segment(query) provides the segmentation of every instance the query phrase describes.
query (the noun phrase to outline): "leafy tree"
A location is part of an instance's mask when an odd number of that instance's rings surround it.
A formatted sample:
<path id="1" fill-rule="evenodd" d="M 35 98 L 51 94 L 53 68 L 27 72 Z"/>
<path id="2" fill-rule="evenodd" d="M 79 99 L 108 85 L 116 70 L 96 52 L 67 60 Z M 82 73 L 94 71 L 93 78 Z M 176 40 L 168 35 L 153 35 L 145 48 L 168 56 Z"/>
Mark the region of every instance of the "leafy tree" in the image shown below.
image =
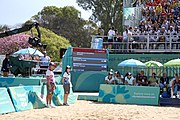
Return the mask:
<path id="1" fill-rule="evenodd" d="M 109 27 L 114 26 L 117 30 L 122 32 L 122 19 L 123 17 L 122 8 L 123 10 L 122 5 L 123 0 L 77 0 L 78 5 L 82 7 L 83 9 L 88 10 L 92 10 L 92 17 L 91 15 L 90 19 L 96 22 L 100 22 L 103 27 L 105 30 L 105 32 L 107 32 L 109 28 Z"/>
<path id="2" fill-rule="evenodd" d="M 16 34 L 18 35 L 7 36 L 9 37 L 0 38 L 0 54 L 6 54 L 11 53 L 9 54 L 13 53 L 18 50 L 22 48 L 27 48 L 29 46 L 28 41 L 29 35 L 23 34 Z"/>
<path id="3" fill-rule="evenodd" d="M 41 35 L 41 43 L 46 44 L 47 44 L 47 52 L 50 57 L 51 57 L 52 61 L 60 61 L 60 57 L 59 52 L 60 54 L 60 48 L 66 48 L 71 45 L 70 44 L 68 40 L 63 37 L 59 36 L 51 31 L 47 29 L 40 27 Z M 10 54 L 15 52 L 21 49 L 25 48 L 30 47 L 30 44 L 28 44 L 28 40 L 30 36 L 30 31 L 27 32 L 10 36 L 2 38 L 0 38 L 0 54 L 5 54 L 10 53 Z M 36 30 L 33 28 L 32 30 L 34 34 L 34 36 L 37 36 Z M 44 51 L 43 50 L 42 48 L 36 48 L 39 49 L 40 51 Z"/>
<path id="4" fill-rule="evenodd" d="M 94 32 L 94 29 L 96 26 L 97 25 L 92 22 L 86 21 L 80 18 L 81 14 L 78 10 L 71 6 L 67 6 L 62 8 L 60 8 L 53 6 L 47 6 L 49 7 L 44 7 L 38 14 L 32 17 L 32 20 L 34 20 L 38 22 L 42 27 L 49 29 L 59 35 L 64 37 L 69 40 L 72 46 L 75 47 L 90 47 L 91 37 L 92 32 Z M 87 26 L 89 27 L 84 27 Z"/>

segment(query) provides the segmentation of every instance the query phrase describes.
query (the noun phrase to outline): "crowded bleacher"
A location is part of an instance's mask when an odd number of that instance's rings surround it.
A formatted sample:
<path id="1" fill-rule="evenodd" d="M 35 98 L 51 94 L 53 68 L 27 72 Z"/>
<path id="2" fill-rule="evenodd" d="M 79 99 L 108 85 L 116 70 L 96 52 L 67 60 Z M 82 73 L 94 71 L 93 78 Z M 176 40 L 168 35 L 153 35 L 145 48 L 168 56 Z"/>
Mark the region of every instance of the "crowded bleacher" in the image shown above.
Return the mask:
<path id="1" fill-rule="evenodd" d="M 147 42 L 148 38 L 149 36 L 149 40 L 148 42 L 150 42 L 149 47 L 152 49 L 158 49 L 162 47 L 162 48 L 166 49 L 170 47 L 170 43 L 172 43 L 171 46 L 172 48 L 179 49 L 180 47 L 180 1 L 178 0 L 148 0 L 141 5 L 142 7 L 142 18 L 139 25 L 134 27 L 135 28 L 129 27 L 128 32 L 125 32 L 124 35 L 128 34 L 129 36 L 133 36 L 130 40 L 130 42 Z M 134 46 L 140 48 L 148 47 L 145 45 L 137 45 L 139 46 Z"/>
<path id="2" fill-rule="evenodd" d="M 107 48 L 116 50 L 119 49 L 170 49 L 180 49 L 180 1 L 178 0 L 147 0 L 145 1 L 137 2 L 136 1 L 137 5 L 131 7 L 141 7 L 141 16 L 142 16 L 139 20 L 139 24 L 134 26 L 129 26 L 131 25 L 125 26 L 125 28 L 123 34 L 123 40 L 121 40 L 121 35 L 117 32 L 115 32 L 116 27 L 114 27 L 110 28 L 107 34 L 108 37 L 107 44 L 105 40 L 102 40 L 105 42 L 104 45 Z M 101 35 L 103 34 L 98 34 Z"/>

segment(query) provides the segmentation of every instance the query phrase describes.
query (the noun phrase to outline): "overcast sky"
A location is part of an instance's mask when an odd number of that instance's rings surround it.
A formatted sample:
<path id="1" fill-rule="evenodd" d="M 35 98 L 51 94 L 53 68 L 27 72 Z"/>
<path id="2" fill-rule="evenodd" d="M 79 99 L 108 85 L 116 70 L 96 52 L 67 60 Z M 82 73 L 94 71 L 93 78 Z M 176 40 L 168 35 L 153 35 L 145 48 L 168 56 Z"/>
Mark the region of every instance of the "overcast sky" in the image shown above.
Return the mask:
<path id="1" fill-rule="evenodd" d="M 79 7 L 78 6 L 76 3 L 76 0 L 0 0 L 0 9 L 1 13 L 0 22 L 1 25 L 5 24 L 8 25 L 13 26 L 17 24 L 23 23 L 31 18 L 31 16 L 35 15 L 36 14 L 43 9 L 44 6 L 55 6 L 60 7 L 69 6 L 73 6 L 80 11 L 81 11 L 81 14 L 82 18 L 87 19 L 88 19 L 91 14 L 91 12 L 89 11 L 85 11 Z"/>

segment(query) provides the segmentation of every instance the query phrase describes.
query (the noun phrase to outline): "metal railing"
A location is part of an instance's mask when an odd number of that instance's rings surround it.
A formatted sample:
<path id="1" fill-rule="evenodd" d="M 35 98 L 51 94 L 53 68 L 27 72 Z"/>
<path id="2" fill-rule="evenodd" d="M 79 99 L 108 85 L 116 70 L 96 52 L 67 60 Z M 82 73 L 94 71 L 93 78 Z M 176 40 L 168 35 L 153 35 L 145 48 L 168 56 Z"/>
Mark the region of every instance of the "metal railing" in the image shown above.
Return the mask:
<path id="1" fill-rule="evenodd" d="M 142 52 L 180 52 L 180 33 L 177 35 L 148 35 L 135 35 L 129 36 L 125 39 L 122 38 L 122 36 L 113 36 L 113 38 L 111 42 L 108 41 L 108 36 L 98 36 L 96 35 L 92 36 L 91 47 L 91 48 L 98 49 L 109 49 L 110 52 L 117 53 L 123 53 Z"/>

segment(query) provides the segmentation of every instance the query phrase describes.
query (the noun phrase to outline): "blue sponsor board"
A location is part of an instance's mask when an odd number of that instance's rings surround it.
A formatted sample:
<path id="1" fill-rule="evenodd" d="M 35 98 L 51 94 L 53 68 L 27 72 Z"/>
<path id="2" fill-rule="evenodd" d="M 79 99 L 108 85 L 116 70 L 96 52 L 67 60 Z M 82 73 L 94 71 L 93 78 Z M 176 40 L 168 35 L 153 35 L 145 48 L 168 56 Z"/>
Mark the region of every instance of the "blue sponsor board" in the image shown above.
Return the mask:
<path id="1" fill-rule="evenodd" d="M 41 98 L 41 87 L 39 86 L 20 86 L 16 87 L 9 87 L 10 95 L 11 95 L 12 101 L 14 105 L 15 109 L 17 112 L 20 111 L 32 109 L 41 108 L 45 107 L 44 101 Z"/>
<path id="2" fill-rule="evenodd" d="M 14 112 L 15 110 L 11 100 L 8 93 L 6 88 L 0 88 L 0 97 L 1 95 L 0 100 L 0 114 L 9 113 L 10 112 Z"/>
<path id="3" fill-rule="evenodd" d="M 118 85 L 114 85 L 102 84 L 100 85 L 99 96 L 98 101 L 101 102 L 116 103 L 133 104 L 153 105 L 159 105 L 159 99 L 160 91 L 159 87 L 155 87 L 141 86 L 136 86 Z"/>
<path id="4" fill-rule="evenodd" d="M 0 77 L 0 87 L 10 87 L 22 85 L 28 85 L 26 86 L 31 85 L 39 85 L 40 84 L 40 80 L 44 77 L 30 77 L 26 78 L 22 77 Z"/>

